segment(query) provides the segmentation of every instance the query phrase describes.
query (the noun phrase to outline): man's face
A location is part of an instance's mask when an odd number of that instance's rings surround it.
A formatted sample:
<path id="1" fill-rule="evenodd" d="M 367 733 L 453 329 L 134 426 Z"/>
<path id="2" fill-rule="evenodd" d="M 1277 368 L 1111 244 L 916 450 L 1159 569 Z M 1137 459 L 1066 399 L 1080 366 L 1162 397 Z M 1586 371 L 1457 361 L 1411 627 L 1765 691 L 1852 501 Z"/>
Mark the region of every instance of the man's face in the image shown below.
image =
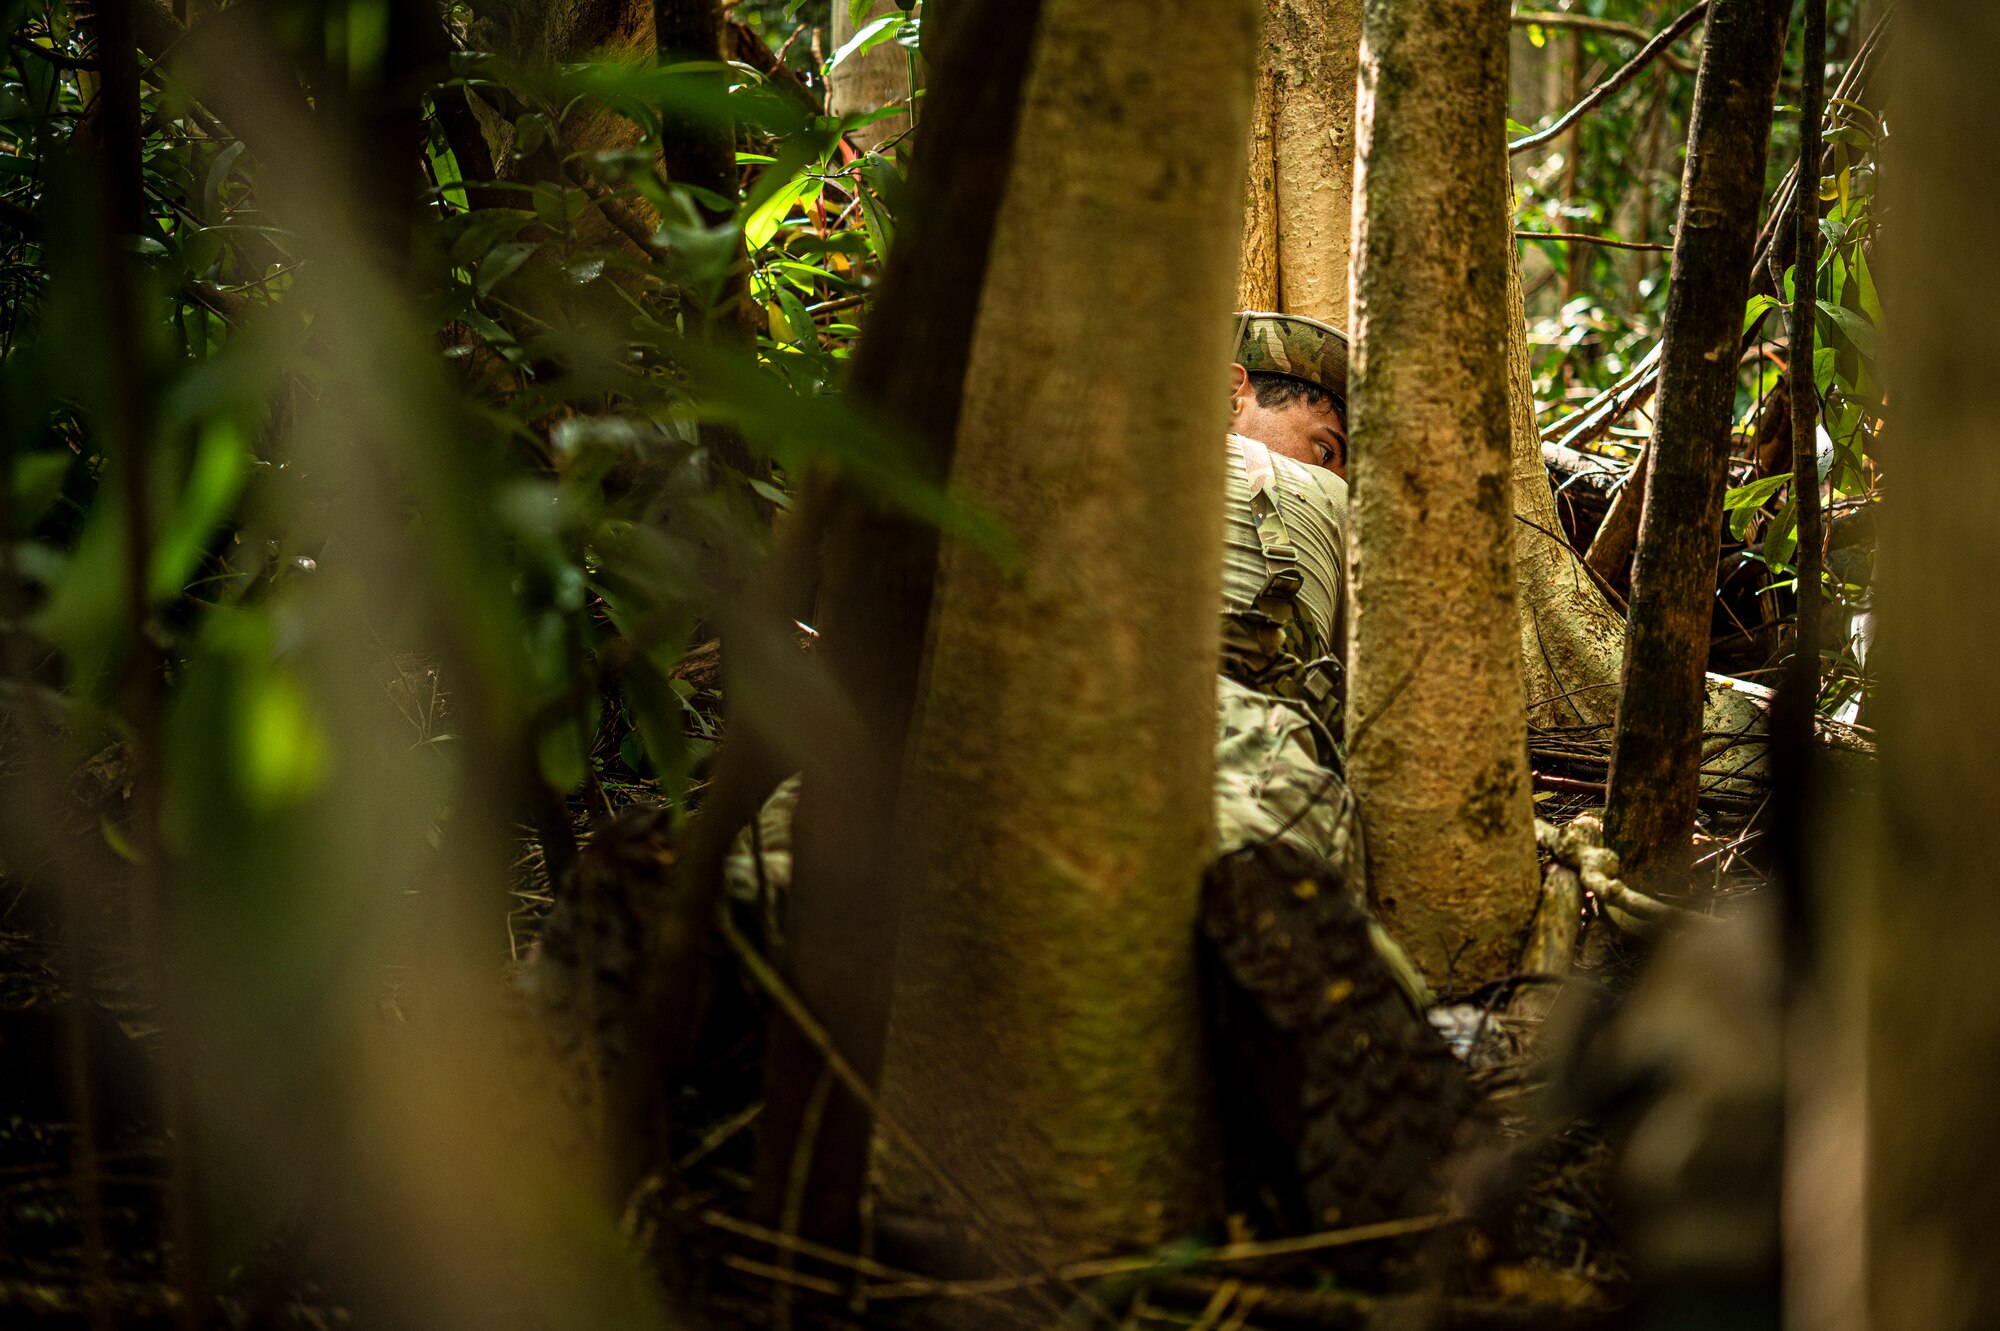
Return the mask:
<path id="1" fill-rule="evenodd" d="M 1304 464 L 1323 467 L 1346 479 L 1348 466 L 1348 444 L 1346 426 L 1339 408 L 1329 401 L 1313 406 L 1301 397 L 1274 409 L 1259 404 L 1244 367 L 1235 364 L 1232 368 L 1232 432 L 1259 441 L 1272 451 Z"/>

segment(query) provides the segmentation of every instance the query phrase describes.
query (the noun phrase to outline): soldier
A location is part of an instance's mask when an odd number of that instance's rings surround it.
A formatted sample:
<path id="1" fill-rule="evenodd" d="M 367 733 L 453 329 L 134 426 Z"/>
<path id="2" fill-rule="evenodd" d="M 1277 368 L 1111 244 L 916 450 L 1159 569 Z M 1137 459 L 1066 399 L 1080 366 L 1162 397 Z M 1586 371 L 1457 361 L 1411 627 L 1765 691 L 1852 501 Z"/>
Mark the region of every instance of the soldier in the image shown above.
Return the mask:
<path id="1" fill-rule="evenodd" d="M 1270 710 L 1260 701 L 1237 696 L 1241 690 L 1289 705 L 1265 724 L 1304 727 L 1312 762 L 1327 771 L 1338 770 L 1344 640 L 1344 531 L 1347 509 L 1345 403 L 1348 341 L 1342 331 L 1300 316 L 1248 312 L 1237 316 L 1232 388 L 1232 432 L 1227 438 L 1221 675 L 1242 690 L 1223 689 L 1222 708 Z M 1311 849 L 1332 857 L 1335 850 L 1326 836 L 1307 837 Z"/>
<path id="2" fill-rule="evenodd" d="M 1232 433 L 1264 443 L 1272 451 L 1304 464 L 1330 470 L 1345 481 L 1348 462 L 1346 415 L 1348 342 L 1342 330 L 1302 316 L 1248 312 L 1237 315 L 1237 342 L 1231 394 Z"/>
<path id="3" fill-rule="evenodd" d="M 1232 433 L 1226 438 L 1226 519 L 1218 706 L 1216 800 L 1219 852 L 1267 842 L 1282 842 L 1339 866 L 1358 890 L 1363 880 L 1351 806 L 1340 778 L 1341 655 L 1344 649 L 1344 564 L 1347 338 L 1339 329 L 1300 316 L 1250 312 L 1237 315 L 1236 357 L 1232 370 Z M 799 788 L 795 777 L 779 789 L 759 823 L 763 883 L 782 887 L 791 880 L 790 823 Z M 733 889 L 753 895 L 761 877 L 747 832 L 729 861 Z M 1414 976 L 1397 957 L 1404 978 Z"/>
<path id="4" fill-rule="evenodd" d="M 1342 726 L 1347 435 L 1345 427 L 1348 345 L 1343 331 L 1302 316 L 1246 312 L 1238 314 L 1232 379 L 1232 433 L 1227 437 L 1222 642 L 1218 688 L 1216 806 L 1219 852 L 1272 843 L 1285 844 L 1338 867 L 1357 900 L 1365 900 L 1365 868 L 1353 805 L 1343 782 Z M 1425 988 L 1398 947 L 1371 921 L 1378 948 L 1413 998 Z"/>

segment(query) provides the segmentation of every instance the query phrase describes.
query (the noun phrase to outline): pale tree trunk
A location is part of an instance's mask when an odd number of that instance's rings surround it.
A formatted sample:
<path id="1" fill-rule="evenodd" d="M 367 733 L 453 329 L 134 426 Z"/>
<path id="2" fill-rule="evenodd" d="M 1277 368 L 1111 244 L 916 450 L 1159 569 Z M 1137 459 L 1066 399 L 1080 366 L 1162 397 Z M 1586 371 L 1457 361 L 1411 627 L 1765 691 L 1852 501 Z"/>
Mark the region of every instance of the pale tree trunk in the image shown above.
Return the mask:
<path id="1" fill-rule="evenodd" d="M 1907 448 L 1895 454 L 1895 503 L 1884 510 L 1881 550 L 1880 816 L 1871 905 L 1862 920 L 1874 953 L 1868 980 L 1869 1175 L 1867 1242 L 1872 1325 L 1880 1331 L 1968 1331 L 2000 1325 L 2000 1267 L 1991 1256 L 2000 1226 L 2000 1159 L 1991 1142 L 2000 1089 L 1987 1058 L 2000 1041 L 2000 987 L 1994 983 L 1993 939 L 2000 934 L 2000 895 L 1993 892 L 1993 829 L 2000 815 L 2000 600 L 2000 527 L 2000 423 L 1990 401 L 2000 361 L 1991 338 L 1977 335 L 2000 293 L 2000 258 L 1990 242 L 2000 180 L 1980 166 L 1984 129 L 1997 110 L 1989 54 L 2000 45 L 2000 11 L 1978 0 L 1927 0 L 1898 14 L 1890 108 L 1899 129 L 1892 215 L 1905 220 L 1894 237 L 1893 289 L 1884 299 L 1897 318 L 1889 376 Z"/>
<path id="2" fill-rule="evenodd" d="M 1472 986 L 1510 972 L 1538 898 L 1517 609 L 1510 474 L 1508 211 L 1496 183 L 1503 153 L 1508 7 L 1504 0 L 1367 0 L 1361 69 L 1352 474 L 1349 776 L 1363 815 L 1371 892 L 1384 918 L 1432 981 Z"/>
<path id="3" fill-rule="evenodd" d="M 1273 310 L 1310 316 L 1346 329 L 1349 321 L 1350 234 L 1353 204 L 1355 89 L 1361 26 L 1361 0 L 1265 0 L 1256 102 L 1252 117 L 1245 182 L 1244 244 L 1239 279 L 1238 308 Z"/>
<path id="4" fill-rule="evenodd" d="M 1200 873 L 1212 853 L 1212 757 L 1225 411 L 1215 371 L 1227 354 L 1239 224 L 1235 195 L 1250 101 L 1256 0 L 1181 7 L 1134 0 L 1048 0 L 1044 7 L 967 374 L 952 482 L 1006 524 L 1019 546 L 1015 567 L 957 541 L 946 544 L 935 593 L 928 680 L 908 754 L 900 828 L 913 879 L 902 925 L 882 1100 L 884 1115 L 915 1135 L 938 1170 L 885 1136 L 885 1212 L 937 1214 L 976 1234 L 988 1259 L 1008 1263 L 1021 1242 L 1051 1257 L 1142 1246 L 1203 1224 L 1215 1199 L 1193 943 Z"/>
<path id="5" fill-rule="evenodd" d="M 843 62 L 829 77 L 829 111 L 837 116 L 866 112 L 895 103 L 906 103 L 911 95 L 909 51 L 892 39 Z M 857 29 L 878 18 L 902 12 L 894 0 L 873 0 L 858 26 L 852 19 L 848 0 L 832 0 L 831 55 L 852 37 Z M 907 114 L 895 114 L 851 132 L 850 139 L 865 152 L 876 149 L 887 140 L 908 132 L 912 121 Z"/>

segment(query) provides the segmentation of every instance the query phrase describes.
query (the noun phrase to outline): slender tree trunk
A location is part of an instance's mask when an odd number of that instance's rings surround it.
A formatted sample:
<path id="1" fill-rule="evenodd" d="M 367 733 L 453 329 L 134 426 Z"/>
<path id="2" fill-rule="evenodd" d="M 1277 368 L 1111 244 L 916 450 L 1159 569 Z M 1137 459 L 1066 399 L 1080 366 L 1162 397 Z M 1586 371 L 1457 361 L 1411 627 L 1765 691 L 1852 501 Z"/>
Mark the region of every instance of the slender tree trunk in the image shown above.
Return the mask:
<path id="1" fill-rule="evenodd" d="M 1350 318 L 1349 284 L 1355 142 L 1355 92 L 1361 28 L 1361 0 L 1266 0 L 1245 187 L 1244 249 L 1239 284 L 1238 306 L 1308 315 L 1346 329 Z"/>
<path id="2" fill-rule="evenodd" d="M 1582 68 L 1584 57 L 1583 32 L 1572 28 L 1565 43 L 1567 59 L 1563 59 L 1564 106 L 1575 106 L 1582 96 Z M 1564 161 L 1559 195 L 1565 207 L 1574 200 L 1579 176 L 1582 122 L 1578 121 L 1561 139 Z M 1588 246 L 1572 243 L 1564 246 L 1565 258 L 1561 300 L 1564 307 L 1582 290 L 1582 278 L 1590 258 Z"/>
<path id="3" fill-rule="evenodd" d="M 1968 1331 L 2000 1325 L 2000 1264 L 1992 1259 L 2000 1220 L 2000 1156 L 1990 1142 L 2000 1091 L 1984 1054 L 2000 1043 L 2000 986 L 1994 985 L 1993 939 L 2000 934 L 2000 895 L 1993 891 L 1992 829 L 2000 818 L 2000 599 L 2000 423 L 1990 401 L 2000 362 L 1991 338 L 1972 335 L 2000 297 L 2000 256 L 1991 244 L 1991 220 L 2000 208 L 2000 178 L 1977 166 L 1997 102 L 1989 54 L 2000 46 L 2000 10 L 1977 0 L 1924 0 L 1897 14 L 1890 112 L 1899 128 L 1892 214 L 1900 219 L 1884 302 L 1897 319 L 1888 368 L 1900 435 L 1913 445 L 1896 455 L 1895 504 L 1883 513 L 1880 568 L 1879 821 L 1871 903 L 1863 924 L 1872 948 L 1867 1000 L 1869 1104 L 1867 1262 L 1872 1324 L 1879 1331 Z"/>
<path id="4" fill-rule="evenodd" d="M 1508 374 L 1510 225 L 1501 190 L 1508 14 L 1505 0 L 1367 0 L 1361 72 L 1352 473 L 1349 776 L 1364 816 L 1371 890 L 1386 921 L 1434 983 L 1476 984 L 1508 973 L 1538 900 L 1513 552 Z"/>
<path id="5" fill-rule="evenodd" d="M 844 62 L 830 75 L 829 113 L 839 116 L 869 111 L 907 100 L 912 96 L 910 52 L 892 39 Z M 864 151 L 874 150 L 890 139 L 906 133 L 911 128 L 911 117 L 904 112 L 852 131 L 850 138 Z M 832 0 L 831 44 L 836 51 L 854 35 L 857 26 L 850 16 L 849 0 Z M 862 18 L 861 27 L 881 17 L 903 12 L 895 0 L 874 0 Z"/>
<path id="6" fill-rule="evenodd" d="M 785 922 L 793 985 L 858 1072 L 872 1083 L 881 1072 L 902 885 L 890 828 L 920 676 L 938 547 L 935 527 L 890 512 L 846 490 L 831 491 L 817 616 L 825 668 L 858 713 L 854 748 L 807 767 L 796 829 L 794 884 Z M 912 177 L 916 199 L 853 370 L 851 388 L 920 443 L 926 477 L 944 483 L 959 423 L 975 316 L 998 220 L 1040 0 L 964 0 L 921 126 L 924 168 Z M 870 1115 L 844 1088 L 834 1088 L 814 1150 L 800 1232 L 823 1243 L 846 1244 L 852 1237 L 869 1136 Z M 771 1027 L 767 1107 L 761 1131 L 758 1202 L 768 1222 L 781 1218 L 797 1145 L 797 1128 L 823 1060 L 782 1013 Z"/>
<path id="7" fill-rule="evenodd" d="M 1708 14 L 1681 197 L 1664 341 L 1657 424 L 1647 452 L 1647 489 L 1635 562 L 1620 707 L 1608 793 L 1608 835 L 1634 875 L 1672 877 L 1685 867 L 1696 814 L 1706 662 L 1742 319 L 1763 185 L 1765 154 L 1788 6 L 1783 0 L 1716 0 Z"/>
<path id="8" fill-rule="evenodd" d="M 1143 1245 L 1200 1226 L 1215 1201 L 1192 946 L 1200 871 L 1212 853 L 1211 779 L 1225 405 L 1215 372 L 1227 354 L 1240 218 L 1235 198 L 1251 96 L 1256 0 L 1164 8 L 1143 0 L 1045 0 L 967 378 L 952 481 L 1007 525 L 1019 547 L 1015 568 L 953 541 L 940 562 L 926 690 L 913 736 L 900 825 L 915 877 L 904 917 L 882 1102 L 940 1168 L 934 1172 L 891 1138 L 885 1161 L 886 1209 L 937 1213 L 984 1236 L 1013 1233 L 1052 1257 Z"/>
<path id="9" fill-rule="evenodd" d="M 1822 534 L 1817 435 L 1819 413 L 1815 373 L 1816 287 L 1820 215 L 1817 179 L 1821 154 L 1820 122 L 1824 88 L 1825 0 L 1802 0 L 1805 18 L 1801 100 L 1800 186 L 1797 196 L 1794 251 L 1794 298 L 1790 313 L 1789 335 L 1792 370 L 1789 376 L 1794 494 L 1797 518 L 1797 631 L 1793 685 L 1806 701 L 1804 711 L 1808 726 L 1815 711 L 1819 688 Z"/>
<path id="10" fill-rule="evenodd" d="M 1637 459 L 1625 482 L 1615 493 L 1604 517 L 1588 548 L 1585 563 L 1606 584 L 1626 589 L 1626 574 L 1637 542 L 1640 516 L 1644 505 L 1646 460 L 1643 452 Z"/>
<path id="11" fill-rule="evenodd" d="M 669 179 L 701 188 L 733 201 L 737 178 L 733 129 L 728 123 L 689 115 L 667 113 L 662 133 L 662 163 Z M 724 25 L 719 0 L 654 0 L 654 35 L 660 62 L 667 65 L 705 61 L 721 62 L 724 50 Z M 726 76 L 719 72 L 711 77 L 719 92 L 726 84 Z"/>

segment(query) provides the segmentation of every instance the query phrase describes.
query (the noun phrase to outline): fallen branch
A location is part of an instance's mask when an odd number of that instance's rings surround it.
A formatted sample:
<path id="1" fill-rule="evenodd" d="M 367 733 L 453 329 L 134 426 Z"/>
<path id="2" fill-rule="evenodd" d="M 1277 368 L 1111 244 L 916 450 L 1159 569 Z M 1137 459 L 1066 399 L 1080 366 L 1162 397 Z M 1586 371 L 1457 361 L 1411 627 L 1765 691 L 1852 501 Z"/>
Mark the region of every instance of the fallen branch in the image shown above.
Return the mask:
<path id="1" fill-rule="evenodd" d="M 1672 246 L 1660 243 L 1627 241 L 1582 233 L 1517 230 L 1512 233 L 1518 239 L 1525 239 L 1587 244 L 1627 250 L 1662 252 L 1671 252 Z"/>

